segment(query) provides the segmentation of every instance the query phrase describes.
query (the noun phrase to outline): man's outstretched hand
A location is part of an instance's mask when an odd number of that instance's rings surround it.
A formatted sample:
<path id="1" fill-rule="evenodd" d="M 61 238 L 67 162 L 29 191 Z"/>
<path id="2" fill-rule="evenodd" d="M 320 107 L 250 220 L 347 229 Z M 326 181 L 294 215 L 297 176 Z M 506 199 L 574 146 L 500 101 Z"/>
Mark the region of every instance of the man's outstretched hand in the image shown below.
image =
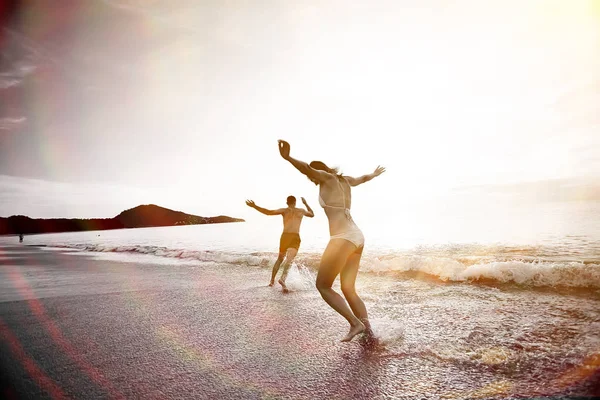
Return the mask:
<path id="1" fill-rule="evenodd" d="M 256 206 L 254 202 L 255 201 L 250 200 L 246 200 L 246 205 L 248 205 L 250 207 L 255 208 Z"/>

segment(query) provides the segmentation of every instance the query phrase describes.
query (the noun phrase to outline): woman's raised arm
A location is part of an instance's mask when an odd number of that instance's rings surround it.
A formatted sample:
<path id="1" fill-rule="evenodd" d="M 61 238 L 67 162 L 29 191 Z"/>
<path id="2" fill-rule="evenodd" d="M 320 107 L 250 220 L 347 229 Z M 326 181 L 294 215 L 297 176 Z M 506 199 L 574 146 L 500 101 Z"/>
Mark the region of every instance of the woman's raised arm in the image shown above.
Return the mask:
<path id="1" fill-rule="evenodd" d="M 316 182 L 320 183 L 326 180 L 328 176 L 326 172 L 314 169 L 305 162 L 295 159 L 290 156 L 290 147 L 289 143 L 283 140 L 278 140 L 278 145 L 280 154 L 283 158 L 289 162 L 298 170 L 305 175 L 310 179 Z"/>

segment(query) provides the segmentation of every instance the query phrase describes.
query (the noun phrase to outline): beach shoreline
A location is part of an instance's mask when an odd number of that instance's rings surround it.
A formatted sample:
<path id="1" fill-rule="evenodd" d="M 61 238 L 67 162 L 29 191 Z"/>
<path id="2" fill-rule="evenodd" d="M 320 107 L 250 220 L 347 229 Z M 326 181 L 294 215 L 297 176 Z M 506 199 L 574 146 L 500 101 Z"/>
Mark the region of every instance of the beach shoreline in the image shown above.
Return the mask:
<path id="1" fill-rule="evenodd" d="M 329 309 L 312 288 L 284 294 L 277 288 L 268 288 L 266 269 L 229 265 L 163 265 L 148 263 L 108 261 L 84 255 L 25 246 L 0 247 L 0 320 L 2 332 L 2 389 L 8 398 L 131 398 L 381 398 L 505 398 L 525 395 L 498 363 L 476 364 L 446 362 L 421 352 L 396 352 L 385 348 L 365 349 L 356 342 L 344 344 L 338 342 L 347 328 L 344 321 Z M 570 395 L 584 397 L 598 394 L 598 372 L 591 359 L 587 376 L 563 377 L 563 390 L 546 393 L 555 399 Z M 418 334 L 409 323 L 404 336 Z"/>

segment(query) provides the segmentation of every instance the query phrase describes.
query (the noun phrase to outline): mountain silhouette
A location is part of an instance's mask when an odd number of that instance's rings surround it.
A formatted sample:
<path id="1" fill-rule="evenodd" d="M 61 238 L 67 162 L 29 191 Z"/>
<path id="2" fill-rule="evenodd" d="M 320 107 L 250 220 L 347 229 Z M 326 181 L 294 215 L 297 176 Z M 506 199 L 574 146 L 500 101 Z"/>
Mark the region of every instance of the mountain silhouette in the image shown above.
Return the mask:
<path id="1" fill-rule="evenodd" d="M 238 222 L 246 222 L 242 219 L 225 216 L 203 217 L 172 210 L 152 204 L 142 205 L 124 211 L 113 218 L 77 219 L 54 218 L 50 219 L 34 219 L 21 215 L 13 216 L 6 218 L 0 218 L 0 234 L 22 234 L 45 233 L 97 230 L 151 227 L 205 224 Z"/>

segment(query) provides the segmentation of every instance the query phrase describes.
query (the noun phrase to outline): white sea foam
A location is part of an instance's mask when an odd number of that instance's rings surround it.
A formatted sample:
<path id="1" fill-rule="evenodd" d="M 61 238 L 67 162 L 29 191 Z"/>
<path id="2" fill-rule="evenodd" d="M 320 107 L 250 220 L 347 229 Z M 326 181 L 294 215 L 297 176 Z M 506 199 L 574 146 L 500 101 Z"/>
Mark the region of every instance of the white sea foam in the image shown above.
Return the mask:
<path id="1" fill-rule="evenodd" d="M 468 282 L 487 280 L 502 283 L 515 283 L 520 285 L 541 287 L 548 286 L 583 287 L 600 288 L 600 264 L 587 262 L 569 261 L 548 261 L 524 259 L 500 260 L 493 260 L 493 256 L 480 257 L 481 262 L 473 262 L 472 257 L 467 264 L 462 254 L 460 258 L 404 254 L 375 257 L 363 257 L 360 271 L 374 273 L 419 273 L 438 278 L 443 281 Z M 276 259 L 276 253 L 240 253 L 217 251 L 195 251 L 153 246 L 115 246 L 96 244 L 75 244 L 63 246 L 91 252 L 106 252 L 144 254 L 190 261 L 225 263 L 263 267 L 270 267 Z M 296 263 L 300 268 L 291 271 L 291 279 L 298 284 L 298 288 L 307 286 L 309 281 L 314 282 L 314 270 L 319 266 L 320 254 L 307 253 L 296 257 Z"/>
<path id="2" fill-rule="evenodd" d="M 594 263 L 570 262 L 530 261 L 519 260 L 499 261 L 490 261 L 466 265 L 454 259 L 414 255 L 403 255 L 383 260 L 376 258 L 366 261 L 362 267 L 362 271 L 377 272 L 411 272 L 422 273 L 436 277 L 443 281 L 454 281 L 465 282 L 483 280 L 491 280 L 503 283 L 515 283 L 520 285 L 543 286 L 589 287 L 600 288 L 600 265 Z"/>

